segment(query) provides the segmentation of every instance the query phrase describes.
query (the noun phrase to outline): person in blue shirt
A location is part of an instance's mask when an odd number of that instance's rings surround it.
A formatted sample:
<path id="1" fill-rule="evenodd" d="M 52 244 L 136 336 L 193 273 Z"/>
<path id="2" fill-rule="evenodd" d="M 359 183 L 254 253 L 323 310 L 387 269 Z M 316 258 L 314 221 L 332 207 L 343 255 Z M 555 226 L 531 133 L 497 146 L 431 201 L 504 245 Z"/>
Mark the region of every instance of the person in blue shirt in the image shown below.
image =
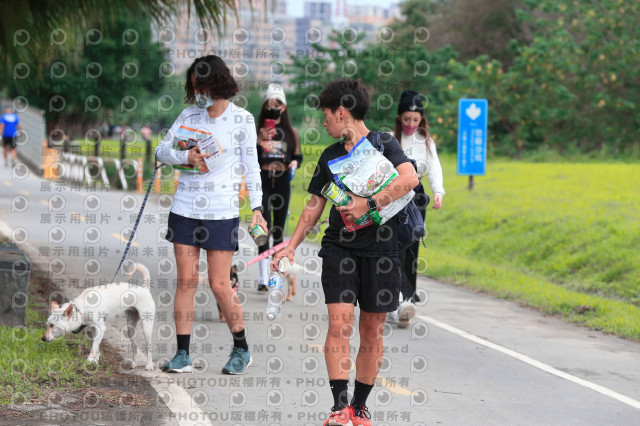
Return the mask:
<path id="1" fill-rule="evenodd" d="M 1 117 L 0 127 L 0 131 L 2 135 L 3 143 L 3 153 L 5 162 L 5 166 L 8 166 L 8 161 L 9 151 L 10 151 L 12 167 L 17 156 L 16 149 L 16 139 L 17 133 L 21 128 L 17 114 L 13 113 L 12 108 L 5 108 L 5 114 Z"/>

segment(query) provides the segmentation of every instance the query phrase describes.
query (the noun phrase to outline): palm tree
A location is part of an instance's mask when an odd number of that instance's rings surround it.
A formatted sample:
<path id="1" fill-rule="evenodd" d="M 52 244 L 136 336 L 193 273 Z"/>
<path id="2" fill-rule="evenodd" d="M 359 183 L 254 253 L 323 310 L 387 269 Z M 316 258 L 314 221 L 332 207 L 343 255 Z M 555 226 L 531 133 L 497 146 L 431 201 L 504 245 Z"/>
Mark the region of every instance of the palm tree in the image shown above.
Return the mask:
<path id="1" fill-rule="evenodd" d="M 222 31 L 229 11 L 236 13 L 237 0 L 20 0 L 0 0 L 0 74 L 11 79 L 20 78 L 29 67 L 32 73 L 37 71 L 47 59 L 47 51 L 55 44 L 69 43 L 74 40 L 79 30 L 92 28 L 93 26 L 105 24 L 114 18 L 123 14 L 131 16 L 148 16 L 152 22 L 160 24 L 183 12 L 196 14 L 202 27 Z"/>

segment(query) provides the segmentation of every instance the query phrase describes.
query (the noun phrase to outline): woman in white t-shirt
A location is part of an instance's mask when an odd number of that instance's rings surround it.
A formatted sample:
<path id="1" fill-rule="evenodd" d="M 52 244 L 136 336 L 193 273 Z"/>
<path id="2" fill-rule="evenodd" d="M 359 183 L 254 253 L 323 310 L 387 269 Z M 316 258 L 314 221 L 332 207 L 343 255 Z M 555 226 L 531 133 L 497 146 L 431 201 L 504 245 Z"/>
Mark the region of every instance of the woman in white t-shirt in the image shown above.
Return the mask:
<path id="1" fill-rule="evenodd" d="M 174 307 L 177 341 L 177 352 L 173 359 L 161 367 L 165 372 L 192 372 L 189 350 L 190 337 L 195 313 L 194 297 L 199 281 L 198 267 L 201 248 L 206 250 L 209 284 L 233 337 L 234 344 L 229 360 L 221 372 L 228 374 L 243 374 L 251 359 L 246 340 L 241 303 L 230 285 L 230 273 L 233 253 L 238 249 L 239 205 L 239 188 L 244 174 L 253 213 L 251 227 L 258 224 L 268 231 L 261 212 L 262 196 L 260 174 L 256 150 L 256 131 L 253 115 L 227 101 L 238 92 L 238 87 L 225 63 L 216 55 L 209 55 L 195 60 L 187 71 L 185 102 L 195 104 L 181 113 L 156 149 L 156 159 L 182 170 L 174 196 L 168 222 L 167 240 L 173 243 L 177 269 L 177 285 Z"/>
<path id="2" fill-rule="evenodd" d="M 402 93 L 399 103 L 397 117 L 395 123 L 394 135 L 400 142 L 405 155 L 416 162 L 418 177 L 422 183 L 422 177 L 426 176 L 433 193 L 433 209 L 440 209 L 445 192 L 443 186 L 443 175 L 435 144 L 429 133 L 429 129 L 420 95 L 416 91 L 408 90 Z M 388 318 L 389 322 L 396 322 L 401 329 L 409 326 L 410 320 L 415 314 L 414 302 L 416 301 L 417 263 L 420 242 L 416 242 L 408 248 L 400 256 L 404 266 L 401 289 L 402 295 L 401 302 L 398 310 L 389 314 Z M 416 194 L 414 199 L 424 221 L 428 201 L 421 183 L 415 190 Z"/>

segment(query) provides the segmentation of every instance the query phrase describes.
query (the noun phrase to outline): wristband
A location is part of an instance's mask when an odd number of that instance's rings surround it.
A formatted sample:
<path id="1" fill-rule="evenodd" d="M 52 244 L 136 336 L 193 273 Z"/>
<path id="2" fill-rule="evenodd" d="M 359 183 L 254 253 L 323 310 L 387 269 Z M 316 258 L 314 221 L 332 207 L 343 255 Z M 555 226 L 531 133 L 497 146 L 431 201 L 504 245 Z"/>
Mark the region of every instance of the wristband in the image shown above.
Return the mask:
<path id="1" fill-rule="evenodd" d="M 301 166 L 303 158 L 302 154 L 293 154 L 292 157 L 292 161 L 297 161 L 299 166 L 300 164 Z"/>

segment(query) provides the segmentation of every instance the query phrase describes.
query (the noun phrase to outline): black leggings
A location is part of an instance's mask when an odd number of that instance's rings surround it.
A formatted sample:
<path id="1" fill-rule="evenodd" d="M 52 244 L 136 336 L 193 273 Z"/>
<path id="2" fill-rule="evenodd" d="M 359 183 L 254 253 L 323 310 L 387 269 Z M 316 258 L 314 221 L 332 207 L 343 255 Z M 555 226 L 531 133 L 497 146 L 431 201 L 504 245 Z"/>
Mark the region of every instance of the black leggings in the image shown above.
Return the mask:
<path id="1" fill-rule="evenodd" d="M 289 175 L 289 169 L 282 172 L 261 170 L 261 176 L 263 197 L 262 202 L 264 219 L 266 220 L 271 235 L 273 235 L 273 244 L 274 246 L 284 241 L 284 229 L 287 216 L 291 190 Z M 259 247 L 259 253 L 263 253 L 269 249 L 269 242 Z"/>
<path id="2" fill-rule="evenodd" d="M 406 301 L 419 302 L 420 300 L 416 294 L 417 282 L 417 264 L 420 245 L 422 241 L 417 241 L 407 248 L 405 251 L 400 253 L 400 261 L 403 266 L 402 281 L 401 285 L 402 299 L 401 301 Z M 416 190 L 416 194 L 414 200 L 422 216 L 424 222 L 426 216 L 427 198 L 421 185 L 420 188 Z"/>

